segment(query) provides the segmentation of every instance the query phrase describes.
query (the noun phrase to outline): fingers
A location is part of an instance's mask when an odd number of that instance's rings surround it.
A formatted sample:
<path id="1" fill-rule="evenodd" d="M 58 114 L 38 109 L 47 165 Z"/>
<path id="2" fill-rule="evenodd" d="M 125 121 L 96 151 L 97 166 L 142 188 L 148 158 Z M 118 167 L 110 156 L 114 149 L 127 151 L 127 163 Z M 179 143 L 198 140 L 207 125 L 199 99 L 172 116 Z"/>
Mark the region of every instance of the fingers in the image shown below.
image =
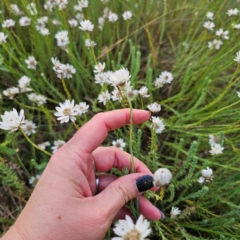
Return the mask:
<path id="1" fill-rule="evenodd" d="M 162 214 L 159 209 L 156 208 L 151 202 L 141 195 L 139 195 L 138 198 L 140 209 L 140 213 L 144 215 L 146 217 L 151 220 L 158 220 L 162 218 L 163 218 Z M 111 183 L 117 179 L 117 177 L 109 174 L 104 174 L 99 176 L 99 192 L 101 192 Z M 129 207 L 124 206 L 124 207 L 120 209 L 120 210 L 117 214 L 114 219 L 114 221 L 120 219 L 124 219 L 125 217 L 125 215 L 127 215 L 131 216 L 131 212 Z"/>
<path id="2" fill-rule="evenodd" d="M 103 142 L 107 135 L 109 131 L 116 129 L 130 123 L 130 109 L 122 109 L 120 110 L 116 110 L 108 112 L 100 113 L 96 115 L 80 129 L 68 143 L 68 145 L 72 151 L 76 152 L 87 153 L 91 153 Z M 150 117 L 150 112 L 143 110 L 135 110 L 135 108 L 132 112 L 132 118 L 133 124 L 139 124 L 149 119 Z"/>
<path id="3" fill-rule="evenodd" d="M 143 196 L 139 196 L 138 201 L 139 199 L 140 213 L 143 215 L 147 218 L 151 220 L 156 220 L 163 219 L 165 217 L 161 211 L 156 207 L 147 199 Z"/>
<path id="4" fill-rule="evenodd" d="M 119 178 L 114 181 L 107 186 L 104 190 L 94 197 L 94 199 L 98 205 L 99 209 L 103 209 L 106 218 L 110 218 L 112 221 L 119 211 L 127 202 L 136 197 L 140 197 L 140 193 L 136 185 L 136 180 L 142 179 L 143 176 L 146 176 L 146 174 L 140 173 L 135 173 L 133 174 L 129 174 Z M 145 215 L 149 209 L 152 213 L 146 215 L 150 216 L 149 217 L 154 219 L 158 217 L 161 217 L 157 208 L 151 207 L 149 202 L 141 200 L 143 204 L 142 208 L 145 213 Z M 145 187 L 144 191 L 150 188 L 154 185 L 148 184 L 147 189 Z M 151 176 L 147 175 L 149 176 L 151 180 Z"/>
<path id="5" fill-rule="evenodd" d="M 97 171 L 100 172 L 106 172 L 112 169 L 112 168 L 116 168 L 120 170 L 122 170 L 127 167 L 129 169 L 131 169 L 131 155 L 115 147 L 99 147 L 92 153 L 94 161 L 95 161 Z M 136 171 L 136 172 L 140 172 L 152 175 L 151 171 L 150 171 L 146 165 L 136 158 L 134 158 L 134 163 Z"/>

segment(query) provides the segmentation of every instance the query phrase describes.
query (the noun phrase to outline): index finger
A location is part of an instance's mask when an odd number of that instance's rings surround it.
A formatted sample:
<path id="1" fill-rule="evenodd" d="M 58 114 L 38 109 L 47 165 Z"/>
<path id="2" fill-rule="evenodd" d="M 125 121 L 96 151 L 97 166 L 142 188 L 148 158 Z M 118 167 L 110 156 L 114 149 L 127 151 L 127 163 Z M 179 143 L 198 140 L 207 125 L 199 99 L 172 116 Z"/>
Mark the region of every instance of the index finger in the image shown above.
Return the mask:
<path id="1" fill-rule="evenodd" d="M 105 139 L 109 131 L 119 128 L 125 125 L 130 123 L 130 109 L 122 109 L 120 110 L 115 110 L 107 112 L 99 113 L 96 115 L 88 122 L 82 127 L 78 131 L 69 142 L 69 145 L 74 152 L 79 152 L 91 154 Z M 151 115 L 149 111 L 132 109 L 132 124 L 139 124 L 144 122 L 149 119 Z"/>

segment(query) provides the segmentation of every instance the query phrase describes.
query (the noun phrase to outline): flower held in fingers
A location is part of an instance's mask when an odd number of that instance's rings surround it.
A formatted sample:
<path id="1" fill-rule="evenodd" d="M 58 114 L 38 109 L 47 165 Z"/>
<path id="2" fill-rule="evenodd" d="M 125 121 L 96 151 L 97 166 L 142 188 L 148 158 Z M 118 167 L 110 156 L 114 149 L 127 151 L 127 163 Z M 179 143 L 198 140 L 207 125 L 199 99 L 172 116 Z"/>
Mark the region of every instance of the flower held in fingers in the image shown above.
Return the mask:
<path id="1" fill-rule="evenodd" d="M 153 176 L 154 180 L 154 185 L 156 186 L 160 186 L 162 187 L 167 185 L 171 182 L 172 178 L 172 174 L 168 169 L 164 168 L 159 168 L 154 174 Z"/>

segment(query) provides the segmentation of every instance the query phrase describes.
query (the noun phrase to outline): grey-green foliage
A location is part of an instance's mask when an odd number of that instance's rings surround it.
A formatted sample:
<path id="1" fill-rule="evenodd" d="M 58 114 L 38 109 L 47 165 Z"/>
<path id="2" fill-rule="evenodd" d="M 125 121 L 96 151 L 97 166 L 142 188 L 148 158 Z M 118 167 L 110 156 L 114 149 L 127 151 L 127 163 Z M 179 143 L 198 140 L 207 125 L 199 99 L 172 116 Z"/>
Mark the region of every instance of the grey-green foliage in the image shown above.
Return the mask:
<path id="1" fill-rule="evenodd" d="M 22 194 L 24 191 L 24 186 L 23 182 L 20 181 L 18 176 L 16 172 L 13 170 L 11 170 L 9 166 L 7 166 L 5 162 L 0 162 L 0 178 L 2 185 L 4 185 L 12 188 L 18 192 L 18 194 Z M 2 158 L 1 160 L 3 160 Z"/>

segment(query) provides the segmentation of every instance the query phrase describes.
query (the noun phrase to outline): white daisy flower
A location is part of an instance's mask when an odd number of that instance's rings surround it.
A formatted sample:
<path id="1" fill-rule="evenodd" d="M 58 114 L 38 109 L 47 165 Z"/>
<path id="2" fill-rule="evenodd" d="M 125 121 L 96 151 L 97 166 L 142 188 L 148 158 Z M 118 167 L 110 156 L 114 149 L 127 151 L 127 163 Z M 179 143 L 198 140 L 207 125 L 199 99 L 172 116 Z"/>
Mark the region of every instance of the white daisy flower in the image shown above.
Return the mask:
<path id="1" fill-rule="evenodd" d="M 50 10 L 48 11 L 52 12 L 53 8 L 56 4 L 55 5 L 55 1 L 53 2 L 47 1 L 43 6 L 45 10 Z"/>
<path id="2" fill-rule="evenodd" d="M 130 20 L 132 17 L 132 15 L 131 11 L 125 11 L 122 15 L 124 20 Z"/>
<path id="3" fill-rule="evenodd" d="M 50 33 L 49 29 L 45 28 L 44 28 L 40 30 L 40 34 L 44 36 L 48 36 Z"/>
<path id="4" fill-rule="evenodd" d="M 165 126 L 163 122 L 163 120 L 158 117 L 156 117 L 152 116 L 151 121 L 152 119 L 152 123 L 150 127 L 153 127 L 155 131 L 157 134 L 162 133 L 162 132 L 165 128 Z"/>
<path id="5" fill-rule="evenodd" d="M 213 144 L 215 145 L 211 145 L 211 150 L 209 152 L 213 155 L 217 155 L 222 154 L 222 152 L 224 149 L 225 148 L 220 146 L 222 145 L 218 144 Z"/>
<path id="6" fill-rule="evenodd" d="M 154 174 L 153 176 L 154 180 L 154 186 L 160 186 L 162 187 L 167 185 L 170 184 L 170 183 L 172 179 L 172 173 L 166 168 L 159 168 Z"/>
<path id="7" fill-rule="evenodd" d="M 47 102 L 46 99 L 47 98 L 41 95 L 38 95 L 34 93 L 30 93 L 32 94 L 28 94 L 28 97 L 30 101 L 35 102 L 36 102 L 38 106 L 40 106 Z"/>
<path id="8" fill-rule="evenodd" d="M 178 209 L 180 208 L 176 207 L 173 206 L 170 213 L 170 218 L 173 219 L 177 217 L 181 212 L 182 211 Z"/>
<path id="9" fill-rule="evenodd" d="M 55 33 L 55 37 L 57 40 L 57 46 L 65 48 L 63 47 L 66 47 L 69 43 L 68 32 L 65 30 L 61 31 L 59 31 L 56 35 Z"/>
<path id="10" fill-rule="evenodd" d="M 102 72 L 100 73 L 99 73 L 94 76 L 95 82 L 96 84 L 100 84 L 102 86 L 105 84 L 103 83 L 108 83 L 108 79 L 109 75 L 107 72 Z"/>
<path id="11" fill-rule="evenodd" d="M 54 146 L 51 147 L 52 151 L 52 153 L 54 153 L 66 143 L 65 141 L 61 140 L 58 140 L 54 141 Z"/>
<path id="12" fill-rule="evenodd" d="M 143 98 L 147 98 L 151 95 L 148 95 L 148 88 L 146 86 L 142 86 L 144 87 L 140 87 L 142 88 L 138 90 L 138 92 L 141 96 Z"/>
<path id="13" fill-rule="evenodd" d="M 77 109 L 78 115 L 82 116 L 80 115 L 87 113 L 89 109 L 89 105 L 85 102 L 81 102 L 75 106 L 76 111 Z"/>
<path id="14" fill-rule="evenodd" d="M 224 43 L 220 40 L 214 39 L 213 41 L 209 41 L 208 43 L 208 47 L 211 49 L 214 49 L 219 50 L 221 45 Z"/>
<path id="15" fill-rule="evenodd" d="M 108 18 L 109 14 L 111 14 L 112 13 L 110 9 L 107 7 L 105 9 L 104 7 L 103 14 L 103 18 Z"/>
<path id="16" fill-rule="evenodd" d="M 98 27 L 101 31 L 102 30 L 105 22 L 105 19 L 103 17 L 99 17 L 98 20 L 98 25 L 99 23 Z"/>
<path id="17" fill-rule="evenodd" d="M 109 13 L 108 18 L 109 21 L 112 22 L 116 22 L 118 19 L 118 15 L 115 13 L 111 13 L 113 12 Z"/>
<path id="18" fill-rule="evenodd" d="M 100 73 L 104 71 L 106 65 L 105 62 L 101 63 L 100 61 L 98 64 L 94 65 L 94 70 L 93 71 L 96 75 L 96 73 Z"/>
<path id="19" fill-rule="evenodd" d="M 61 123 L 67 123 L 70 119 L 73 122 L 75 122 L 76 119 L 75 116 L 78 115 L 78 111 L 75 108 L 74 104 L 74 100 L 73 99 L 71 103 L 70 100 L 67 100 L 63 103 L 59 103 L 60 107 L 56 107 L 57 112 L 55 113 L 54 114 L 60 122 Z"/>
<path id="20" fill-rule="evenodd" d="M 20 26 L 29 26 L 31 23 L 31 19 L 29 17 L 25 16 L 24 16 L 20 18 L 19 21 Z"/>
<path id="21" fill-rule="evenodd" d="M 125 216 L 125 220 L 119 220 L 113 229 L 114 233 L 120 237 L 113 237 L 112 240 L 123 240 L 127 239 L 142 240 L 147 240 L 147 238 L 146 237 L 151 233 L 150 222 L 142 217 L 144 216 L 142 215 L 140 215 L 136 223 L 137 224 L 134 224 L 132 219 L 127 215 Z"/>
<path id="22" fill-rule="evenodd" d="M 162 71 L 159 77 L 165 80 L 165 84 L 166 83 L 170 84 L 172 82 L 173 78 L 173 77 L 172 73 L 167 71 L 163 71 L 163 73 Z"/>
<path id="23" fill-rule="evenodd" d="M 57 25 L 61 25 L 61 22 L 59 20 L 55 19 L 53 19 L 52 22 L 52 24 Z"/>
<path id="24" fill-rule="evenodd" d="M 198 180 L 199 183 L 208 182 L 212 181 L 213 179 L 213 175 L 212 177 L 213 171 L 211 168 L 207 167 L 207 169 L 203 169 L 201 172 L 202 175 Z"/>
<path id="25" fill-rule="evenodd" d="M 114 146 L 122 150 L 123 150 L 126 145 L 126 144 L 123 139 L 120 138 L 120 139 L 115 140 L 117 141 L 113 140 L 112 142 L 112 146 Z"/>
<path id="26" fill-rule="evenodd" d="M 215 24 L 213 22 L 209 21 L 205 22 L 204 21 L 203 27 L 207 29 L 208 30 L 213 31 L 213 29 L 215 26 Z"/>
<path id="27" fill-rule="evenodd" d="M 113 88 L 115 89 L 111 92 L 111 99 L 114 101 L 121 101 L 122 99 L 122 97 L 118 89 L 117 88 Z"/>
<path id="28" fill-rule="evenodd" d="M 68 3 L 68 0 L 55 0 L 55 4 L 57 5 L 59 10 L 62 10 L 66 8 Z"/>
<path id="29" fill-rule="evenodd" d="M 35 124 L 31 121 L 25 120 L 25 124 L 21 127 L 25 133 L 26 133 L 29 137 L 31 133 L 36 133 L 35 128 L 36 130 L 36 124 Z"/>
<path id="30" fill-rule="evenodd" d="M 3 91 L 3 95 L 7 96 L 8 97 L 10 98 L 8 99 L 13 99 L 15 95 L 19 93 L 19 88 L 15 87 L 9 87 L 11 88 L 7 88 L 7 89 Z"/>
<path id="31" fill-rule="evenodd" d="M 35 58 L 33 57 L 35 56 L 29 56 L 28 59 L 25 60 L 26 65 L 27 63 L 27 68 L 36 70 L 37 62 Z"/>
<path id="32" fill-rule="evenodd" d="M 233 16 L 238 14 L 239 10 L 236 8 L 234 9 L 229 9 L 227 12 L 228 17 L 229 16 Z"/>
<path id="33" fill-rule="evenodd" d="M 239 28 L 240 30 L 240 24 L 233 24 L 233 26 L 232 24 L 233 28 L 238 30 Z"/>
<path id="34" fill-rule="evenodd" d="M 12 19 L 8 19 L 4 21 L 2 25 L 3 28 L 9 28 L 14 26 L 15 25 L 15 21 Z"/>
<path id="35" fill-rule="evenodd" d="M 165 83 L 165 79 L 162 78 L 161 75 L 155 80 L 154 85 L 159 88 L 163 87 L 163 86 Z"/>
<path id="36" fill-rule="evenodd" d="M 85 41 L 85 45 L 89 50 L 89 48 L 93 48 L 95 45 L 96 47 L 96 43 L 93 41 L 89 39 L 86 39 Z"/>
<path id="37" fill-rule="evenodd" d="M 60 63 L 60 61 L 56 58 L 51 58 L 51 60 L 54 65 L 53 69 L 55 72 L 58 78 L 62 79 L 67 78 L 72 78 L 72 74 L 75 74 L 76 72 L 76 70 L 72 65 L 68 64 L 64 64 Z"/>
<path id="38" fill-rule="evenodd" d="M 79 6 L 80 4 L 82 8 L 87 8 L 89 3 L 88 4 L 88 0 L 79 0 L 78 2 Z"/>
<path id="39" fill-rule="evenodd" d="M 43 150 L 45 150 L 47 146 L 50 146 L 50 142 L 48 141 L 41 143 L 38 144 L 38 148 L 39 147 Z"/>
<path id="40" fill-rule="evenodd" d="M 4 112 L 4 115 L 1 115 L 2 121 L 1 123 L 0 121 L 0 129 L 6 130 L 10 130 L 9 134 L 10 133 L 11 133 L 18 130 L 18 129 L 22 128 L 22 127 L 24 123 L 25 116 L 24 115 L 24 110 L 22 109 L 19 114 L 15 108 L 13 108 L 13 110 L 9 112 L 7 111 Z"/>
<path id="41" fill-rule="evenodd" d="M 8 35 L 6 35 L 2 32 L 0 32 L 0 44 L 3 44 L 1 43 L 6 42 L 7 36 Z"/>
<path id="42" fill-rule="evenodd" d="M 68 22 L 71 28 L 75 28 L 78 24 L 77 20 L 73 19 L 70 19 Z"/>
<path id="43" fill-rule="evenodd" d="M 210 134 L 209 137 L 209 142 L 210 146 L 211 146 L 216 144 L 214 135 Z"/>
<path id="44" fill-rule="evenodd" d="M 155 102 L 151 104 L 146 107 L 152 112 L 159 112 L 161 109 L 161 105 Z"/>
<path id="45" fill-rule="evenodd" d="M 172 73 L 167 71 L 163 71 L 156 80 L 155 79 L 154 85 L 159 88 L 163 86 L 166 83 L 170 84 L 172 82 L 173 78 L 173 77 Z"/>
<path id="46" fill-rule="evenodd" d="M 111 101 L 111 96 L 109 92 L 108 91 L 108 90 L 104 92 L 101 92 L 98 96 L 98 102 L 100 102 L 101 103 L 102 102 L 105 106 L 106 104 L 110 99 Z"/>
<path id="47" fill-rule="evenodd" d="M 19 8 L 17 4 L 11 4 L 10 7 L 10 11 L 16 15 L 18 16 L 23 14 L 23 13 Z"/>
<path id="48" fill-rule="evenodd" d="M 80 13 L 77 13 L 75 17 L 78 21 L 80 21 L 84 20 L 84 14 Z"/>
<path id="49" fill-rule="evenodd" d="M 77 11 L 81 12 L 82 10 L 82 4 L 81 6 L 80 2 L 78 2 L 78 5 L 74 5 L 74 10 Z"/>
<path id="50" fill-rule="evenodd" d="M 66 79 L 67 78 L 72 78 L 72 74 L 75 74 L 76 73 L 76 69 L 71 65 L 69 64 L 65 64 L 64 70 L 63 71 Z"/>
<path id="51" fill-rule="evenodd" d="M 116 71 L 116 72 L 111 73 L 109 77 L 109 80 L 112 86 L 117 87 L 121 87 L 125 86 L 128 82 L 131 76 L 129 73 L 129 71 L 125 68 L 121 68 L 121 69 Z"/>
<path id="52" fill-rule="evenodd" d="M 217 29 L 216 34 L 217 36 L 221 36 L 222 38 L 227 40 L 228 39 L 229 39 L 228 33 L 230 32 L 228 30 L 224 31 L 223 30 L 222 28 L 218 30 Z"/>
<path id="53" fill-rule="evenodd" d="M 30 186 L 31 185 L 32 187 L 36 187 L 35 186 L 40 178 L 41 175 L 37 175 L 35 176 L 31 176 L 28 182 Z"/>
<path id="54" fill-rule="evenodd" d="M 239 65 L 240 63 L 240 52 L 239 50 L 236 54 L 236 58 L 235 56 L 234 61 L 236 61 Z"/>
<path id="55" fill-rule="evenodd" d="M 80 23 L 81 26 L 78 28 L 84 31 L 93 31 L 94 25 L 90 22 L 92 21 L 86 20 L 82 21 Z"/>
<path id="56" fill-rule="evenodd" d="M 239 98 L 240 96 L 240 92 L 237 91 L 237 94 Z"/>
<path id="57" fill-rule="evenodd" d="M 207 12 L 206 16 L 209 20 L 213 20 L 214 14 L 213 12 Z"/>
<path id="58" fill-rule="evenodd" d="M 22 76 L 18 81 L 18 87 L 20 88 L 20 92 L 22 93 L 30 91 L 32 91 L 32 89 L 27 87 L 30 86 L 31 79 L 30 78 L 26 76 Z"/>
<path id="59" fill-rule="evenodd" d="M 133 100 L 138 94 L 138 90 L 133 89 L 133 87 L 129 85 L 130 83 L 128 82 L 122 92 L 122 94 L 128 98 L 129 100 Z"/>
<path id="60" fill-rule="evenodd" d="M 27 5 L 27 8 L 30 14 L 32 15 L 36 15 L 37 14 L 37 10 L 36 5 L 35 3 L 31 3 Z"/>
<path id="61" fill-rule="evenodd" d="M 40 30 L 45 28 L 46 24 L 46 20 L 45 22 L 43 18 L 39 18 L 38 20 L 37 18 L 36 30 L 40 31 Z"/>

